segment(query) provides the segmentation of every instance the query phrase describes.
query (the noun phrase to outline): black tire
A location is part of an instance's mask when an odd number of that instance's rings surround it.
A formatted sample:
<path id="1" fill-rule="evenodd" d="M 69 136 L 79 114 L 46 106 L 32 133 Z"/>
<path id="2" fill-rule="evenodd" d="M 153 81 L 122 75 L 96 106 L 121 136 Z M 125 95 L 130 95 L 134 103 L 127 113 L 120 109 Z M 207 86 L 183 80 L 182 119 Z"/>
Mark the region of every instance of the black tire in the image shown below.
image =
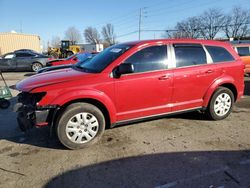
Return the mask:
<path id="1" fill-rule="evenodd" d="M 105 127 L 105 119 L 103 113 L 95 106 L 91 104 L 87 103 L 76 103 L 69 105 L 62 113 L 57 122 L 57 125 L 56 130 L 58 138 L 63 145 L 70 149 L 81 149 L 89 146 L 97 142 L 101 137 L 104 131 Z M 84 127 L 83 122 L 80 124 L 77 123 L 79 122 L 76 117 L 79 113 L 89 114 L 93 116 L 89 118 L 96 118 L 98 124 L 98 128 L 94 127 Z M 70 128 L 78 131 L 76 132 L 67 132 L 65 128 L 69 128 L 69 123 L 72 123 L 71 122 L 75 123 L 74 127 Z M 94 130 L 96 133 L 89 141 L 85 141 L 87 140 L 86 134 L 90 136 L 93 136 L 89 133 Z M 74 137 L 76 135 L 74 134 L 79 135 L 79 139 L 78 141 L 78 136 Z M 73 121 L 75 117 L 76 122 L 73 122 Z M 83 143 L 75 143 L 77 142 L 85 142 Z M 81 140 L 84 138 L 86 140 Z"/>
<path id="2" fill-rule="evenodd" d="M 0 108 L 5 109 L 6 109 L 10 106 L 10 102 L 8 100 L 4 99 L 0 99 Z"/>
<path id="3" fill-rule="evenodd" d="M 234 103 L 234 96 L 233 92 L 229 89 L 224 87 L 219 87 L 214 93 L 211 98 L 207 109 L 206 112 L 208 116 L 209 119 L 216 120 L 221 120 L 226 118 L 227 117 L 228 117 L 232 110 Z M 223 96 L 229 96 L 226 100 L 226 97 L 224 102 L 219 102 L 218 103 L 219 98 L 219 96 L 223 97 Z M 220 105 L 219 103 L 221 103 L 222 107 L 224 105 L 220 111 L 221 108 L 220 108 L 216 110 L 215 109 L 215 105 L 219 106 Z M 225 103 L 228 102 L 228 104 L 230 100 L 231 105 L 225 105 Z M 222 112 L 222 114 L 218 115 L 221 111 Z M 224 114 L 223 112 L 223 108 L 224 108 Z"/>
<path id="4" fill-rule="evenodd" d="M 42 68 L 43 68 L 43 65 L 42 64 L 38 62 L 34 62 L 31 67 L 32 71 L 35 72 L 36 72 Z"/>

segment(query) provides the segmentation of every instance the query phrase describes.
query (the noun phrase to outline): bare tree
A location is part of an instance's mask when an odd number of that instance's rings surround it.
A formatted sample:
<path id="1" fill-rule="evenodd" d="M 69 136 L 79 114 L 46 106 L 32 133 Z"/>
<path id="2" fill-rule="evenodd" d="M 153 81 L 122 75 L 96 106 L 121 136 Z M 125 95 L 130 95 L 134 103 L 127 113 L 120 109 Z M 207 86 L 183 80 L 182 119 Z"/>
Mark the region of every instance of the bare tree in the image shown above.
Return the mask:
<path id="1" fill-rule="evenodd" d="M 199 32 L 200 24 L 200 20 L 196 17 L 191 17 L 183 21 L 177 23 L 175 27 L 175 31 L 167 32 L 167 37 L 170 38 L 199 38 L 200 36 L 200 30 Z"/>
<path id="2" fill-rule="evenodd" d="M 89 27 L 84 30 L 84 35 L 86 42 L 88 42 L 92 44 L 99 44 L 100 42 L 100 36 L 96 28 Z"/>
<path id="3" fill-rule="evenodd" d="M 51 40 L 51 47 L 55 48 L 59 48 L 61 43 L 61 40 L 59 36 L 53 36 Z"/>
<path id="4" fill-rule="evenodd" d="M 222 27 L 225 23 L 225 17 L 223 13 L 220 9 L 213 8 L 206 11 L 200 16 L 200 32 L 203 38 L 206 39 L 214 39 L 217 34 L 221 31 L 222 31 Z"/>
<path id="5" fill-rule="evenodd" d="M 226 17 L 226 23 L 224 29 L 225 35 L 229 38 L 237 38 L 239 39 L 246 36 L 250 35 L 250 25 L 249 27 L 250 19 L 250 12 L 249 10 L 245 10 L 239 7 L 234 7 L 232 11 Z"/>
<path id="6" fill-rule="evenodd" d="M 105 44 L 106 43 L 110 46 L 116 43 L 115 39 L 114 28 L 112 24 L 106 24 L 106 25 L 102 27 L 102 33 Z"/>
<path id="7" fill-rule="evenodd" d="M 69 40 L 74 44 L 75 44 L 81 40 L 81 35 L 79 30 L 74 27 L 69 27 L 65 32 L 65 37 L 68 41 Z"/>

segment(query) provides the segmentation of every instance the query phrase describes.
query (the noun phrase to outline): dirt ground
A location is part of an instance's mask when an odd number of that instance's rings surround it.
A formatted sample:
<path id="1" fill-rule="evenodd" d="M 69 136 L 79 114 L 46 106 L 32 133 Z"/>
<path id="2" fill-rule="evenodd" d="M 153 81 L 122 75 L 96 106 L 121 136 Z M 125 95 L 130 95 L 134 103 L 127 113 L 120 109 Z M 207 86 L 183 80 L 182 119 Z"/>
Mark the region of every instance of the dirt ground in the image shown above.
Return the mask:
<path id="1" fill-rule="evenodd" d="M 55 137 L 49 138 L 49 128 L 32 129 L 28 139 L 24 140 L 24 136 L 17 127 L 16 116 L 10 109 L 0 111 L 0 188 L 33 187 L 43 187 L 47 188 L 54 187 L 155 187 L 163 188 L 176 187 L 205 187 L 210 188 L 221 187 L 250 187 L 250 79 L 246 78 L 245 82 L 246 86 L 245 95 L 236 105 L 231 115 L 223 121 L 208 121 L 200 113 L 191 113 L 140 123 L 124 126 L 106 130 L 103 137 L 99 143 L 86 149 L 74 151 L 68 150 L 61 145 Z M 24 78 L 30 76 L 30 73 L 4 73 L 8 84 L 12 85 Z M 18 93 L 12 90 L 14 96 Z M 10 102 L 15 103 L 15 97 Z"/>

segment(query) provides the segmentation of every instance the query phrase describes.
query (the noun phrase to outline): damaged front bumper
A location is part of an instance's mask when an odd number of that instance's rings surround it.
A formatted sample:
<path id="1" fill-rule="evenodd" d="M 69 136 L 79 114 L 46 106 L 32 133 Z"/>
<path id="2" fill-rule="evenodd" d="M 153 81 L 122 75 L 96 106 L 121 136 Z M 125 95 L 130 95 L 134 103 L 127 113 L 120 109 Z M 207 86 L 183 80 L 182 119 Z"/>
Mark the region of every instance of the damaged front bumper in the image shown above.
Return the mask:
<path id="1" fill-rule="evenodd" d="M 46 126 L 50 124 L 52 120 L 53 114 L 55 110 L 58 107 L 54 106 L 37 107 L 37 103 L 44 97 L 46 93 L 37 93 L 33 94 L 31 93 L 23 92 L 18 95 L 18 102 L 14 107 L 14 111 L 17 112 L 17 121 L 19 126 L 22 131 L 26 131 L 34 127 L 34 126 L 39 127 Z"/>

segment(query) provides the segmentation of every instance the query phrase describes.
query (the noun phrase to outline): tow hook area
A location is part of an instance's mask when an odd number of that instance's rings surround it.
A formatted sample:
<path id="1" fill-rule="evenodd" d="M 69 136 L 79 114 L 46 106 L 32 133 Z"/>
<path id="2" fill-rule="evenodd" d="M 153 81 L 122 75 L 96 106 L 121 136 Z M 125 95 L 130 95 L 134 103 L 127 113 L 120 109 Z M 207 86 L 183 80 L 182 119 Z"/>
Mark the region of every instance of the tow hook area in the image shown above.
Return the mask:
<path id="1" fill-rule="evenodd" d="M 25 92 L 18 94 L 18 103 L 15 105 L 13 110 L 16 112 L 17 112 L 17 121 L 21 131 L 27 131 L 31 129 L 35 126 L 43 126 L 48 125 L 47 121 L 49 112 L 49 109 L 47 109 L 37 110 L 36 103 L 45 95 L 40 93 L 39 94 L 23 93 Z"/>

